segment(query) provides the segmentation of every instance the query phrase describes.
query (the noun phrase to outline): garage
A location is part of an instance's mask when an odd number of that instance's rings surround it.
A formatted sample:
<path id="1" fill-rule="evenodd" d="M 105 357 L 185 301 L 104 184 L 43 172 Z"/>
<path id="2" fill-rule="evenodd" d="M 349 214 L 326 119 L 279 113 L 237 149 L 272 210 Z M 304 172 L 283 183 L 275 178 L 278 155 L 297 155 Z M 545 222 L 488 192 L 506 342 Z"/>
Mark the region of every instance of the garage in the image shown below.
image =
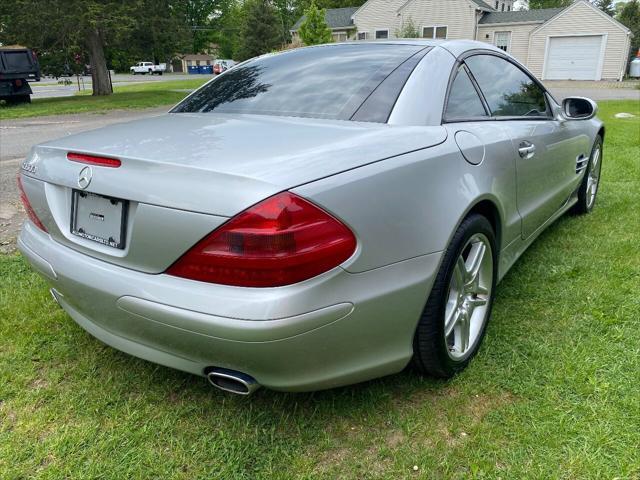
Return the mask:
<path id="1" fill-rule="evenodd" d="M 606 39 L 605 35 L 582 35 L 580 36 L 567 36 L 549 37 L 548 49 L 546 57 L 544 79 L 559 80 L 565 79 L 574 80 L 597 80 L 601 79 L 601 73 Z"/>

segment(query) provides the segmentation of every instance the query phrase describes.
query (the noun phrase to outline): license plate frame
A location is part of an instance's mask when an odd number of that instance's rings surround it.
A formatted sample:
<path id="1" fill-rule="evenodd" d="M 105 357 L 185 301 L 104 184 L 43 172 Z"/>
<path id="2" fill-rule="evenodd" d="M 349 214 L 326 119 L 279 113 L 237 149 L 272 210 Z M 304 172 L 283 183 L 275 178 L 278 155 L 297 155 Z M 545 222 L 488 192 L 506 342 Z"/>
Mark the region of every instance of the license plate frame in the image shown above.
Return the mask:
<path id="1" fill-rule="evenodd" d="M 124 250 L 126 243 L 127 217 L 129 201 L 114 197 L 73 189 L 72 194 L 70 229 L 71 234 L 90 241 L 115 249 Z M 98 222 L 95 226 L 91 224 L 92 220 Z"/>

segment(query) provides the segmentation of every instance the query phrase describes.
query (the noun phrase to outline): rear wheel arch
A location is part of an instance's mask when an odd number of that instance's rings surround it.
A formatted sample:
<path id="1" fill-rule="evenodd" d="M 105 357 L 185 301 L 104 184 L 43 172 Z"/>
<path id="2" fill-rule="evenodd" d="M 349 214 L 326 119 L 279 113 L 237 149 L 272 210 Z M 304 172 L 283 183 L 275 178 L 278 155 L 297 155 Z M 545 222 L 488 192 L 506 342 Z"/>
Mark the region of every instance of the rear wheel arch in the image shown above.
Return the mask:
<path id="1" fill-rule="evenodd" d="M 473 214 L 478 214 L 483 216 L 490 222 L 495 234 L 498 251 L 495 253 L 498 254 L 502 246 L 501 244 L 502 236 L 502 224 L 503 226 L 502 216 L 496 203 L 489 199 L 482 199 L 473 205 L 466 213 L 459 223 L 461 223 L 468 217 Z"/>

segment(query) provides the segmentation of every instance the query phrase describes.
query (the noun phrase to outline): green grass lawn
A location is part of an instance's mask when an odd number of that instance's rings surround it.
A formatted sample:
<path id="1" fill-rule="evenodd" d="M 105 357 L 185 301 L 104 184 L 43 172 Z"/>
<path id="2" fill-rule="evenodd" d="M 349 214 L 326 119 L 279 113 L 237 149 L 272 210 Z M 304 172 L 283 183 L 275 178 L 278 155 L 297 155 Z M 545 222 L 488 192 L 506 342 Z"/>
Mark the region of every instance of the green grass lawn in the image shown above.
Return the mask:
<path id="1" fill-rule="evenodd" d="M 96 112 L 119 109 L 145 108 L 175 104 L 185 97 L 188 93 L 180 90 L 197 88 L 206 82 L 211 77 L 162 82 L 156 81 L 122 86 L 114 85 L 114 95 L 109 96 L 93 97 L 90 89 L 79 92 L 76 96 L 38 99 L 33 99 L 31 104 L 24 104 L 12 106 L 0 105 L 0 120 L 75 113 Z"/>
<path id="2" fill-rule="evenodd" d="M 351 387 L 310 394 L 286 394 L 262 390 L 249 399 L 225 395 L 209 387 L 205 380 L 145 362 L 110 349 L 88 335 L 52 302 L 45 284 L 16 254 L 0 258 L 0 479 L 79 478 L 121 479 L 166 478 L 195 479 L 345 478 L 640 479 L 640 214 L 640 119 L 613 119 L 615 113 L 625 111 L 640 115 L 638 102 L 611 101 L 601 103 L 601 115 L 607 126 L 601 190 L 595 211 L 589 216 L 563 218 L 542 235 L 501 283 L 484 347 L 469 368 L 450 382 L 435 381 L 409 372 Z"/>

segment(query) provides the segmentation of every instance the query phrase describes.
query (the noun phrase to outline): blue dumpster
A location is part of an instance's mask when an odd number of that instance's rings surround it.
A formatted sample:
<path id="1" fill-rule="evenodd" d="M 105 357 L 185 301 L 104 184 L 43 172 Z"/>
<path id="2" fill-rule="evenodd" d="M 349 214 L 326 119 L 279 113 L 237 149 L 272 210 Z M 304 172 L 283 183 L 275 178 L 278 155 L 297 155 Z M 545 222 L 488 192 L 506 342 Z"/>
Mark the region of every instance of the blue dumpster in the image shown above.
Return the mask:
<path id="1" fill-rule="evenodd" d="M 199 67 L 197 66 L 188 66 L 188 74 L 198 74 L 199 72 Z"/>
<path id="2" fill-rule="evenodd" d="M 212 75 L 213 73 L 213 66 L 211 65 L 205 65 L 199 67 L 200 72 L 199 73 L 203 74 L 207 74 Z"/>

